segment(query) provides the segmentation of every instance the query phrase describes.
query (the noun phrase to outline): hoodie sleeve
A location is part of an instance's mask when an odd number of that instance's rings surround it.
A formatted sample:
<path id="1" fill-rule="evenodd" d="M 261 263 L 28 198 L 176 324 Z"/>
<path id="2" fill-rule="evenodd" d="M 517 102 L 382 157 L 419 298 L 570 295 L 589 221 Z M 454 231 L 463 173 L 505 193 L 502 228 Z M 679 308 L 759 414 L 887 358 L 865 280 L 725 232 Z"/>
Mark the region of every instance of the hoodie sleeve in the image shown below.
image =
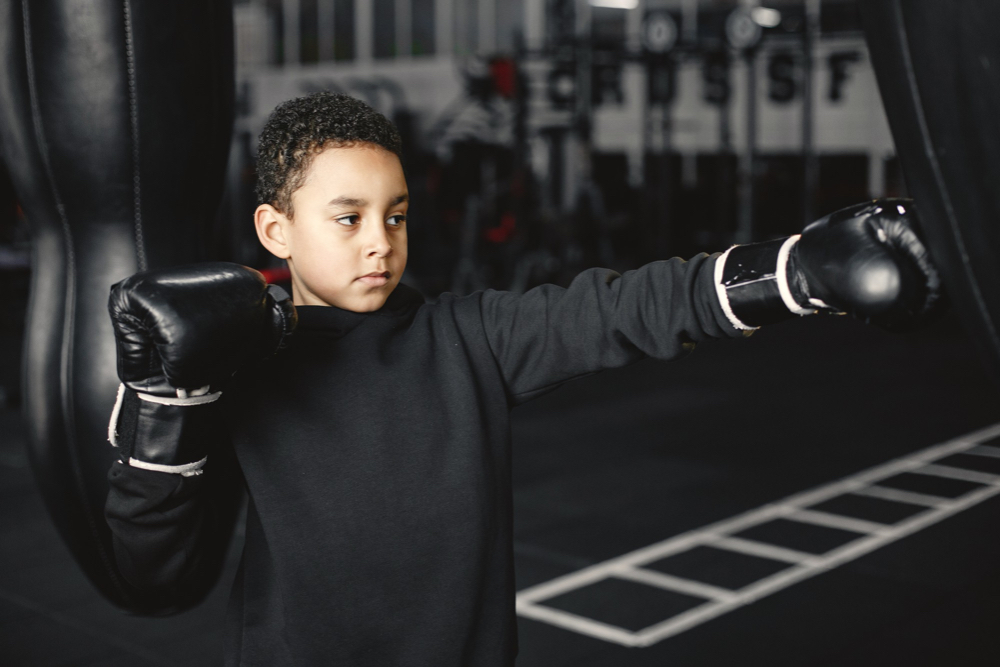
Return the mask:
<path id="1" fill-rule="evenodd" d="M 181 600 L 201 597 L 210 590 L 218 576 L 232 532 L 233 521 L 241 499 L 242 480 L 227 456 L 217 455 L 206 465 L 203 475 L 186 476 L 142 469 L 114 461 L 108 475 L 110 486 L 105 508 L 105 518 L 111 530 L 116 561 L 124 578 L 139 591 Z"/>
<path id="2" fill-rule="evenodd" d="M 598 267 L 581 272 L 567 288 L 546 284 L 520 294 L 490 290 L 484 291 L 480 305 L 485 333 L 513 404 L 521 403 L 568 380 L 602 370 L 628 365 L 646 357 L 668 360 L 681 356 L 697 342 L 710 338 L 739 337 L 744 333 L 733 325 L 720 304 L 714 273 L 717 255 L 701 254 L 687 261 L 677 258 L 653 262 L 622 274 Z"/>

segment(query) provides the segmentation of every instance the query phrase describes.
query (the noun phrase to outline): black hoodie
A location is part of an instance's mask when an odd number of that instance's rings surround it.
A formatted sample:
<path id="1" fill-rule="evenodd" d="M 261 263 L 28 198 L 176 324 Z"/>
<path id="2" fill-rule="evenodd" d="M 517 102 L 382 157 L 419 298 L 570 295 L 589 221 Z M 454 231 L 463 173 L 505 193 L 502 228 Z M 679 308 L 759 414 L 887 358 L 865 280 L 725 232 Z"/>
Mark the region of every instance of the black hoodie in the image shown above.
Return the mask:
<path id="1" fill-rule="evenodd" d="M 238 374 L 223 395 L 228 430 L 250 497 L 244 550 L 228 613 L 226 665 L 510 666 L 517 652 L 512 543 L 512 509 L 509 408 L 575 378 L 649 357 L 669 359 L 683 355 L 684 345 L 711 337 L 740 337 L 720 307 L 712 275 L 716 256 L 699 255 L 691 260 L 657 261 L 621 275 L 606 269 L 584 270 L 567 289 L 545 284 L 522 295 L 489 290 L 462 297 L 445 294 L 433 305 L 411 288 L 399 284 L 380 311 L 360 314 L 334 307 L 299 307 L 300 324 L 288 347 L 270 359 Z M 109 520 L 126 577 L 143 577 L 143 545 L 150 542 L 176 544 L 176 562 L 196 559 L 206 496 L 200 489 L 212 482 L 211 455 L 204 475 L 186 478 L 115 465 L 108 507 Z M 169 487 L 171 520 L 134 522 L 125 501 L 157 485 Z"/>

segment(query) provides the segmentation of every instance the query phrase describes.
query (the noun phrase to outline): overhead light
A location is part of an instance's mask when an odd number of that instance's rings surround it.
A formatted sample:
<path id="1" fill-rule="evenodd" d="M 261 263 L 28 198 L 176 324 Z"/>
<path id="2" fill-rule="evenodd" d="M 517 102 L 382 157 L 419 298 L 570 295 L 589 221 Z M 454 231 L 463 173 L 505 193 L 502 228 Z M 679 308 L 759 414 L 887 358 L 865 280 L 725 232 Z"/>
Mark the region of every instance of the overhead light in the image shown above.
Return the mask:
<path id="1" fill-rule="evenodd" d="M 637 8 L 639 0 L 589 0 L 589 4 L 594 7 L 598 7 L 620 9 L 628 10 Z"/>
<path id="2" fill-rule="evenodd" d="M 781 13 L 775 9 L 763 7 L 754 7 L 751 11 L 751 16 L 754 22 L 762 27 L 767 28 L 777 27 L 781 22 Z"/>

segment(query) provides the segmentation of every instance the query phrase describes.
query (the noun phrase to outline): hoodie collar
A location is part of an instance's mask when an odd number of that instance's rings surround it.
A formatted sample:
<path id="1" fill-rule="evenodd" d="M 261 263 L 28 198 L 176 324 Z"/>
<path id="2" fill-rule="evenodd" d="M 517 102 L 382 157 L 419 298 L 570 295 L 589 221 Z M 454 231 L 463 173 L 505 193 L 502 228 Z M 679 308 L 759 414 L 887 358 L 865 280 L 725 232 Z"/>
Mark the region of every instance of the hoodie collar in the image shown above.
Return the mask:
<path id="1" fill-rule="evenodd" d="M 387 299 L 384 305 L 379 310 L 368 312 L 356 312 L 333 306 L 315 306 L 309 305 L 297 306 L 298 322 L 296 333 L 308 334 L 332 335 L 338 338 L 343 336 L 362 323 L 373 318 L 381 318 L 402 319 L 410 317 L 425 301 L 423 295 L 417 290 L 400 282 Z"/>

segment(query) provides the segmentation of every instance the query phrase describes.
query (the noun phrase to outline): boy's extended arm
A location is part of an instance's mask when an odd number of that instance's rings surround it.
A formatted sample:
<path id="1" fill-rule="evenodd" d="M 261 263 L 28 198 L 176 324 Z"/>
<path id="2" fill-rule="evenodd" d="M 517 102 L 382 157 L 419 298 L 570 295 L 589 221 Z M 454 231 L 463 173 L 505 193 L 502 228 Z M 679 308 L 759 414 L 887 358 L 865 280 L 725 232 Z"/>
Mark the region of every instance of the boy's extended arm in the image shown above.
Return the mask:
<path id="1" fill-rule="evenodd" d="M 719 303 L 714 275 L 718 255 L 699 255 L 687 261 L 676 258 L 653 262 L 623 274 L 607 269 L 596 268 L 582 271 L 567 288 L 544 284 L 521 295 L 489 290 L 482 295 L 481 308 L 486 335 L 514 404 L 524 401 L 571 378 L 632 363 L 647 356 L 659 359 L 672 359 L 684 354 L 686 345 L 714 337 L 739 337 L 742 332 L 732 324 Z"/>
<path id="2" fill-rule="evenodd" d="M 934 307 L 940 295 L 940 280 L 917 233 L 915 213 L 909 200 L 880 200 L 842 209 L 808 226 L 801 235 L 757 244 L 735 246 L 720 256 L 699 255 L 689 261 L 674 259 L 654 262 L 620 275 L 608 269 L 590 269 L 579 274 L 567 289 L 545 284 L 522 295 L 486 290 L 480 305 L 486 336 L 513 402 L 519 403 L 569 379 L 649 357 L 669 360 L 682 354 L 685 345 L 712 337 L 736 337 L 761 325 L 822 310 L 847 313 L 890 328 L 906 326 L 919 320 Z"/>

